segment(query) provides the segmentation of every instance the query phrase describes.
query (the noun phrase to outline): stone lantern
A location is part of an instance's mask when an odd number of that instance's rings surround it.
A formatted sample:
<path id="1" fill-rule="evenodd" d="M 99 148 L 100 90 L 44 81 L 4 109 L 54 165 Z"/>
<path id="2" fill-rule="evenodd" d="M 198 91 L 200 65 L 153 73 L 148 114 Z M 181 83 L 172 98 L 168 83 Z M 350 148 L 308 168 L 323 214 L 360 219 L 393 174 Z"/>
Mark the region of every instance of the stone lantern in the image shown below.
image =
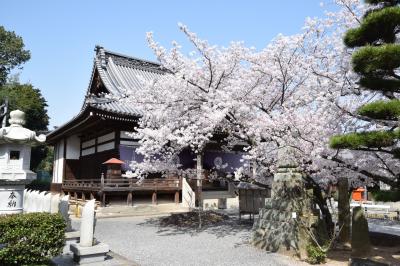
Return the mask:
<path id="1" fill-rule="evenodd" d="M 0 215 L 3 214 L 22 213 L 23 209 L 23 196 L 25 185 L 36 179 L 36 174 L 30 170 L 31 148 L 33 146 L 39 145 L 44 143 L 46 139 L 45 135 L 36 136 L 36 133 L 22 126 L 25 124 L 25 113 L 19 110 L 14 111 L 10 112 L 9 127 L 4 127 L 0 128 Z"/>

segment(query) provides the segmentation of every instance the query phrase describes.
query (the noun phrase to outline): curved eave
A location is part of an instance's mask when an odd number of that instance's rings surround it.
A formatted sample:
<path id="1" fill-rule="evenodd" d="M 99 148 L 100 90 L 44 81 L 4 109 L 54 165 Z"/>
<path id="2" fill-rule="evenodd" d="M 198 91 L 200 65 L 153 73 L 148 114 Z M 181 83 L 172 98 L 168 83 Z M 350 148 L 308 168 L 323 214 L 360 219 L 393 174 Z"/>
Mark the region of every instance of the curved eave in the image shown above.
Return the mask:
<path id="1" fill-rule="evenodd" d="M 46 139 L 46 143 L 51 145 L 56 143 L 59 140 L 63 138 L 74 134 L 79 128 L 83 127 L 93 121 L 101 119 L 120 121 L 129 122 L 137 122 L 140 117 L 139 115 L 134 115 L 123 113 L 112 112 L 102 109 L 87 105 L 79 114 L 69 121 L 47 134 Z"/>

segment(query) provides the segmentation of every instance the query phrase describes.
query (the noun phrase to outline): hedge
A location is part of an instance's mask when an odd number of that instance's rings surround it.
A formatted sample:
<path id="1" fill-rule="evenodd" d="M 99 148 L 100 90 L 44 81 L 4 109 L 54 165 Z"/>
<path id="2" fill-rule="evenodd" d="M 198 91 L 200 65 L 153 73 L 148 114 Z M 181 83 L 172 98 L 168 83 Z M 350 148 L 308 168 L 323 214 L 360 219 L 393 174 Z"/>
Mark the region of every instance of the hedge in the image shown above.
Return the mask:
<path id="1" fill-rule="evenodd" d="M 373 191 L 372 193 L 372 197 L 373 197 L 375 201 L 390 202 L 395 202 L 400 201 L 400 191 L 398 190 L 388 190 L 386 191 L 382 190 L 380 191 Z"/>
<path id="2" fill-rule="evenodd" d="M 0 265 L 33 265 L 48 264 L 50 259 L 55 256 L 61 254 L 65 243 L 65 222 L 60 214 L 38 213 L 30 213 L 28 214 L 20 214 L 0 216 Z"/>
<path id="3" fill-rule="evenodd" d="M 26 188 L 31 190 L 46 191 L 50 191 L 50 188 L 51 182 L 46 180 L 38 180 L 36 179 L 31 182 L 31 183 L 26 186 Z"/>

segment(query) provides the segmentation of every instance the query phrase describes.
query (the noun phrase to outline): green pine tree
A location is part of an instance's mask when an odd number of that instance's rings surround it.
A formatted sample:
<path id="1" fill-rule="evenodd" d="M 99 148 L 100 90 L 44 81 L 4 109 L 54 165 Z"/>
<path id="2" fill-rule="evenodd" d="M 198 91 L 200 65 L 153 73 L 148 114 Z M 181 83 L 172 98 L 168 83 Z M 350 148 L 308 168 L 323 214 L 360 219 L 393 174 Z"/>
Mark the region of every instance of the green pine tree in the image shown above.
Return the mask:
<path id="1" fill-rule="evenodd" d="M 351 133 L 332 137 L 330 141 L 330 148 L 358 150 L 377 153 L 382 152 L 389 154 L 394 158 L 400 158 L 400 149 L 394 146 L 400 137 L 400 132 L 398 125 L 400 114 L 400 99 L 395 95 L 400 92 L 400 75 L 398 71 L 400 64 L 400 46 L 396 40 L 396 36 L 400 31 L 400 11 L 399 0 L 366 0 L 366 2 L 374 7 L 365 14 L 358 28 L 351 29 L 345 34 L 344 41 L 345 45 L 350 48 L 360 47 L 352 54 L 352 62 L 354 71 L 359 74 L 360 78 L 359 83 L 361 88 L 382 93 L 384 99 L 363 105 L 357 111 L 359 116 L 364 120 L 378 125 L 385 126 L 383 130 Z M 358 171 L 378 181 L 382 181 L 394 187 L 400 188 L 399 176 L 395 176 L 391 178 L 368 172 L 364 170 Z"/>

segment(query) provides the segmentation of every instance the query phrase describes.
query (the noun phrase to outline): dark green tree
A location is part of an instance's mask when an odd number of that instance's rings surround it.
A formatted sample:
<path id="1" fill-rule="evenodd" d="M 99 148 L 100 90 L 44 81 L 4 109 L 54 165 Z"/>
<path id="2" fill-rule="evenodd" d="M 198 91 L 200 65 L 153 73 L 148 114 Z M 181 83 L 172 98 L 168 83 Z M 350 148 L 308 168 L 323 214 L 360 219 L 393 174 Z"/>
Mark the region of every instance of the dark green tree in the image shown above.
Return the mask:
<path id="1" fill-rule="evenodd" d="M 358 109 L 358 115 L 363 121 L 367 121 L 373 125 L 379 125 L 380 130 L 350 133 L 331 137 L 330 147 L 337 149 L 346 149 L 370 152 L 376 154 L 383 153 L 393 159 L 400 159 L 400 149 L 396 145 L 400 137 L 398 126 L 400 111 L 400 101 L 397 96 L 400 91 L 400 76 L 398 71 L 400 66 L 400 46 L 396 41 L 396 36 L 400 31 L 400 13 L 399 0 L 366 0 L 372 7 L 364 16 L 359 26 L 346 32 L 344 39 L 345 45 L 350 48 L 357 48 L 352 56 L 353 70 L 360 75 L 360 88 L 382 94 L 382 99 L 362 106 Z M 390 177 L 359 169 L 359 172 L 377 181 L 381 181 L 397 188 L 400 188 L 400 175 L 395 173 Z M 350 165 L 349 168 L 358 169 Z"/>
<path id="2" fill-rule="evenodd" d="M 35 131 L 47 131 L 47 127 L 49 123 L 49 118 L 47 114 L 47 103 L 41 93 L 39 89 L 35 88 L 30 84 L 21 84 L 17 82 L 12 82 L 4 85 L 0 91 L 0 101 L 2 102 L 7 97 L 9 101 L 9 110 L 14 110 L 18 109 L 26 113 L 26 122 L 25 127 Z"/>
<path id="3" fill-rule="evenodd" d="M 9 110 L 14 110 L 18 109 L 25 112 L 26 116 L 26 122 L 25 127 L 38 132 L 46 132 L 49 122 L 49 118 L 47 114 L 47 104 L 39 89 L 35 88 L 30 84 L 21 84 L 17 82 L 14 82 L 3 85 L 0 91 L 0 103 L 7 97 L 9 101 Z M 31 164 L 31 168 L 35 171 L 42 168 L 39 166 L 43 165 L 42 161 L 50 151 L 46 145 L 32 148 Z"/>
<path id="4" fill-rule="evenodd" d="M 6 83 L 7 77 L 11 70 L 16 67 L 20 67 L 24 63 L 30 59 L 30 53 L 28 50 L 24 50 L 24 45 L 23 41 L 21 37 L 17 35 L 12 31 L 8 31 L 2 26 L 0 26 L 0 86 Z"/>

